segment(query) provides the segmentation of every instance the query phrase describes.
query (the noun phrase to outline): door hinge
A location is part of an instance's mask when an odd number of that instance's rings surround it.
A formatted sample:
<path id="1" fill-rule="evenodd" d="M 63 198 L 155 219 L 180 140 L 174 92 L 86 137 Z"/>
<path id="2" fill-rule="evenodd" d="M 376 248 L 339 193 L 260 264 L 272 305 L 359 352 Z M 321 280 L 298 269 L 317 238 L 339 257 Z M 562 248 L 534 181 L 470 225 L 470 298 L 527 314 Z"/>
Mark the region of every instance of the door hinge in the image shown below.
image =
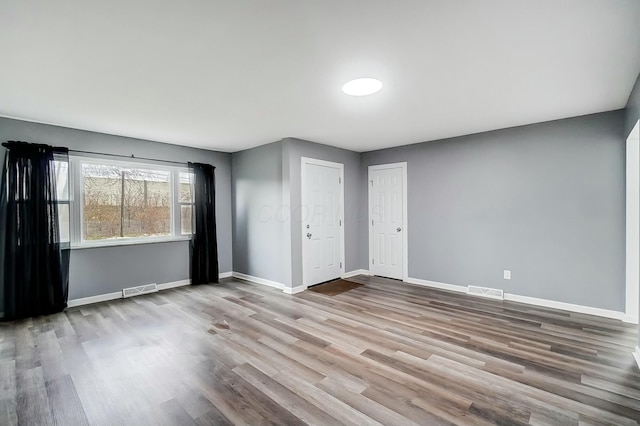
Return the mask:
<path id="1" fill-rule="evenodd" d="M 343 220 L 339 219 L 339 226 L 342 226 L 342 221 Z"/>
<path id="2" fill-rule="evenodd" d="M 371 221 L 371 226 L 374 226 L 374 220 Z"/>
<path id="3" fill-rule="evenodd" d="M 372 264 L 375 264 L 375 259 L 372 259 Z"/>
<path id="4" fill-rule="evenodd" d="M 342 262 L 340 262 L 340 268 L 342 268 Z"/>
<path id="5" fill-rule="evenodd" d="M 341 185 L 341 177 L 339 177 L 339 182 Z"/>

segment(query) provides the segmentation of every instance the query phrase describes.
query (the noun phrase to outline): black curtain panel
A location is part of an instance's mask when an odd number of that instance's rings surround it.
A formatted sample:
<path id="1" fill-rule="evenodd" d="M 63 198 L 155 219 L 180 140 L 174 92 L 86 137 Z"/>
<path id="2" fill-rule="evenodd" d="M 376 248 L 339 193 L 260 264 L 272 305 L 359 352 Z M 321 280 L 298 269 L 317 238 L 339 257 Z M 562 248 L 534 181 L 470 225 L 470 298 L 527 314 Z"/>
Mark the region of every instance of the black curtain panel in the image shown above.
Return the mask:
<path id="1" fill-rule="evenodd" d="M 218 282 L 219 276 L 215 208 L 215 167 L 211 165 L 198 163 L 188 163 L 194 178 L 194 217 L 195 229 L 190 243 L 191 265 L 191 284 L 202 284 Z"/>
<path id="2" fill-rule="evenodd" d="M 0 276 L 0 288 L 3 294 L 3 301 L 4 320 L 11 320 L 62 311 L 67 305 L 69 258 L 68 242 L 62 241 L 57 204 L 64 202 L 68 212 L 68 149 L 21 142 L 3 142 L 6 149 L 0 193 L 0 258 L 2 265 Z M 63 214 L 67 222 L 64 226 L 63 238 L 68 235 L 68 214 Z M 61 182 L 59 189 L 56 181 Z"/>

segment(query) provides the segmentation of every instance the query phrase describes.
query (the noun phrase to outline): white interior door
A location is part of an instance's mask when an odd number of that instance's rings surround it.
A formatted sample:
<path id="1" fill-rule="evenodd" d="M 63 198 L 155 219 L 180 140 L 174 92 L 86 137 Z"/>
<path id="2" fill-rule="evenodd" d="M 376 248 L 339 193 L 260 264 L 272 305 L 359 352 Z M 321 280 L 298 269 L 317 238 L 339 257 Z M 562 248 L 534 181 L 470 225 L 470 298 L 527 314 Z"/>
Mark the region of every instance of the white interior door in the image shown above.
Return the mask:
<path id="1" fill-rule="evenodd" d="M 397 279 L 404 279 L 406 271 L 406 162 L 386 165 L 369 167 L 369 210 L 370 232 L 370 270 L 372 274 Z"/>
<path id="2" fill-rule="evenodd" d="M 343 193 L 342 189 L 343 171 L 343 164 L 303 158 L 301 174 L 302 178 L 302 209 L 301 213 L 302 227 L 303 279 L 303 284 L 309 286 L 341 277 L 343 270 L 343 234 L 342 217 Z"/>

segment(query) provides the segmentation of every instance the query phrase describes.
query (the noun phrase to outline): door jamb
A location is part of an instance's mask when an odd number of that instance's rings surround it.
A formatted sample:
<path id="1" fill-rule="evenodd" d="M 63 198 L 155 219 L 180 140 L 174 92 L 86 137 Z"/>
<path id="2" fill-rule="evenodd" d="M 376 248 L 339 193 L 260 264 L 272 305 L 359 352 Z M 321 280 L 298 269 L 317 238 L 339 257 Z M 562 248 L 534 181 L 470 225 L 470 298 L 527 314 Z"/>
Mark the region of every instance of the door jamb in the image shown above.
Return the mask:
<path id="1" fill-rule="evenodd" d="M 344 207 L 345 203 L 344 198 L 344 188 L 345 184 L 344 177 L 344 164 L 305 157 L 301 157 L 301 202 L 304 198 L 304 184 L 306 176 L 305 169 L 305 164 L 316 165 L 338 169 L 340 173 L 339 214 L 339 220 L 341 221 L 340 232 L 340 258 L 341 266 L 339 279 L 345 275 L 346 262 L 345 255 L 345 229 L 346 225 L 345 220 Z M 305 248 L 304 239 L 306 235 L 302 216 L 303 212 L 301 210 L 301 220 L 300 225 L 301 229 L 302 259 L 302 281 L 305 288 L 309 286 L 308 279 L 305 269 Z"/>
<path id="2" fill-rule="evenodd" d="M 407 175 L 407 162 L 399 162 L 379 165 L 373 165 L 368 167 L 368 175 L 367 179 L 368 193 L 368 225 L 369 249 L 368 253 L 369 271 L 373 274 L 372 254 L 373 256 L 373 238 L 372 234 L 373 230 L 372 224 L 372 216 L 371 212 L 372 208 L 371 202 L 372 202 L 371 192 L 372 186 L 371 171 L 395 168 L 401 168 L 403 181 L 402 199 L 403 207 L 402 227 L 404 234 L 402 252 L 403 257 L 402 274 L 402 281 L 408 281 L 408 241 L 409 237 L 408 228 L 407 188 L 408 184 Z"/>

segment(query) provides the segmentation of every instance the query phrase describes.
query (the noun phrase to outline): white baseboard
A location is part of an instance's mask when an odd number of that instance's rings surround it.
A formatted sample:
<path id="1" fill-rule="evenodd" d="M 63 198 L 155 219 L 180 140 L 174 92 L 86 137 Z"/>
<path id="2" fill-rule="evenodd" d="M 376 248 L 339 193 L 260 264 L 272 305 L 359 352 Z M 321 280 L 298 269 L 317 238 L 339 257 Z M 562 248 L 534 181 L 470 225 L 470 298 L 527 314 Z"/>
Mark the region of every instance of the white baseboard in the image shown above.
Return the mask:
<path id="1" fill-rule="evenodd" d="M 68 307 L 73 307 L 86 305 L 101 302 L 122 298 L 122 291 L 121 291 L 93 296 L 69 300 L 67 304 Z M 183 286 L 190 285 L 190 281 L 188 278 L 187 280 L 183 280 L 159 284 L 157 285 L 157 289 L 160 291 Z"/>
<path id="2" fill-rule="evenodd" d="M 350 278 L 359 275 L 371 275 L 370 271 L 369 270 L 361 269 L 357 269 L 359 270 L 355 270 L 348 272 L 344 273 L 341 277 L 342 278 Z"/>
<path id="3" fill-rule="evenodd" d="M 233 272 L 232 275 L 236 278 L 255 283 L 265 285 L 282 290 L 284 293 L 291 294 L 296 294 L 301 292 L 307 289 L 307 285 L 301 285 L 294 287 L 290 287 L 282 283 L 277 282 L 253 276 L 237 272 Z M 342 275 L 341 278 L 349 278 L 358 275 L 370 275 L 369 271 L 365 270 L 356 270 L 348 272 Z"/>
<path id="4" fill-rule="evenodd" d="M 634 319 L 622 312 L 587 306 L 568 303 L 532 297 L 519 295 L 508 293 L 504 293 L 504 300 L 551 308 L 586 314 L 609 318 L 621 320 L 622 322 L 634 323 Z"/>
<path id="5" fill-rule="evenodd" d="M 277 282 L 241 273 L 237 272 L 232 272 L 233 277 L 254 283 L 264 285 L 278 289 L 282 291 L 287 294 L 295 294 L 304 291 L 307 287 L 304 285 L 297 286 L 292 288 L 282 283 Z"/>
<path id="6" fill-rule="evenodd" d="M 93 296 L 88 297 L 69 300 L 67 304 L 68 307 L 73 307 L 102 302 L 122 298 L 122 291 L 115 292 L 109 293 Z"/>
<path id="7" fill-rule="evenodd" d="M 638 320 L 622 312 L 616 311 L 556 301 L 513 294 L 504 292 L 504 300 L 557 309 L 586 314 L 609 318 L 620 320 L 627 323 L 638 324 Z M 467 294 L 467 287 L 463 286 L 412 278 L 407 278 L 405 282 L 412 284 Z"/>
<path id="8" fill-rule="evenodd" d="M 287 288 L 291 288 L 281 283 L 261 278 L 241 273 L 233 271 L 232 274 L 233 277 L 236 278 L 255 283 L 260 284 L 279 289 L 284 291 L 286 287 Z"/>
<path id="9" fill-rule="evenodd" d="M 122 297 L 122 291 L 103 294 L 88 297 L 69 300 L 67 304 L 68 307 L 73 307 L 106 301 L 118 299 Z M 165 290 L 178 287 L 190 285 L 191 283 L 190 279 L 176 281 L 159 284 L 157 286 L 159 291 Z M 232 272 L 219 273 L 219 278 L 227 278 L 232 276 Z M 1 318 L 4 315 L 0 315 Z"/>
<path id="10" fill-rule="evenodd" d="M 178 287 L 189 285 L 191 284 L 191 281 L 188 279 L 184 280 L 160 284 L 157 285 L 157 288 L 159 291 L 168 289 Z"/>
<path id="11" fill-rule="evenodd" d="M 248 281 L 277 288 L 288 294 L 294 294 L 305 290 L 307 286 L 300 286 L 292 288 L 288 287 L 283 284 L 268 280 L 240 273 L 232 272 L 219 273 L 220 278 L 236 277 Z M 122 297 L 122 291 L 107 293 L 88 297 L 69 300 L 67 304 L 69 308 L 118 299 Z M 188 279 L 160 284 L 156 285 L 159 291 L 165 290 L 178 287 L 190 285 L 191 281 Z"/>
<path id="12" fill-rule="evenodd" d="M 296 294 L 301 292 L 307 289 L 307 286 L 303 285 L 301 285 L 291 288 L 289 287 L 285 287 L 283 290 L 284 293 L 291 294 Z"/>
<path id="13" fill-rule="evenodd" d="M 639 369 L 640 369 L 640 347 L 636 345 L 635 350 L 632 354 L 637 364 Z"/>
<path id="14" fill-rule="evenodd" d="M 467 287 L 456 285 L 438 282 L 413 278 L 408 277 L 405 282 L 412 284 L 434 288 L 456 292 L 467 293 Z"/>

